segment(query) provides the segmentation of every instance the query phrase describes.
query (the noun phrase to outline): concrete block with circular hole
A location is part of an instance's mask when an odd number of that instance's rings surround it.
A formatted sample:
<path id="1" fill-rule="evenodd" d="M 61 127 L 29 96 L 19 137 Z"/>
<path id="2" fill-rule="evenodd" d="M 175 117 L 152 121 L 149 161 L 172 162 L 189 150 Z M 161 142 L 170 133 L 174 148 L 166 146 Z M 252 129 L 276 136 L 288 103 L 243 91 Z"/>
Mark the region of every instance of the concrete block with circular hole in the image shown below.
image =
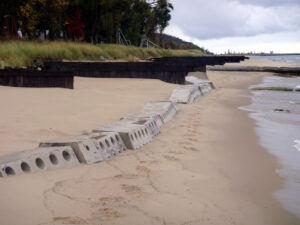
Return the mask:
<path id="1" fill-rule="evenodd" d="M 99 132 L 97 133 L 91 133 L 83 135 L 77 136 L 73 139 L 80 140 L 95 140 L 99 146 L 101 151 L 101 152 L 105 152 L 106 155 L 105 158 L 111 157 L 127 149 L 119 133 L 115 132 Z"/>
<path id="2" fill-rule="evenodd" d="M 175 103 L 170 101 L 158 101 L 156 102 L 150 102 L 145 105 L 141 112 L 144 113 L 151 114 L 149 115 L 154 115 L 159 114 L 164 124 L 165 123 L 166 123 L 174 117 L 180 110 L 179 106 Z"/>
<path id="3" fill-rule="evenodd" d="M 87 139 L 89 138 L 84 139 L 72 138 L 73 139 L 58 141 L 57 140 L 42 142 L 40 143 L 40 147 L 44 147 L 65 146 L 69 146 L 72 148 L 80 163 L 84 163 L 89 164 L 100 162 L 111 156 L 106 151 L 106 150 L 101 148 L 100 144 L 94 139 Z"/>
<path id="4" fill-rule="evenodd" d="M 67 147 L 56 147 L 40 148 L 29 150 L 24 151 L 16 153 L 6 156 L 0 158 L 0 177 L 5 177 L 13 175 L 18 175 L 26 173 L 31 173 L 50 169 L 66 167 L 74 166 L 79 164 L 79 162 L 71 147 L 65 146 Z"/>
<path id="5" fill-rule="evenodd" d="M 159 122 L 155 122 L 157 121 L 153 118 L 155 117 L 140 117 L 128 116 L 121 119 L 122 122 L 124 122 L 141 125 L 148 127 L 149 130 L 151 131 L 152 137 L 156 136 L 160 133 L 160 129 L 162 125 L 162 120 L 161 120 L 159 115 L 156 115 L 156 117 Z"/>
<path id="6" fill-rule="evenodd" d="M 139 124 L 135 124 L 124 122 L 115 122 L 117 123 L 113 123 L 103 126 L 102 126 L 93 130 L 94 133 L 109 132 L 118 132 L 121 137 L 127 149 L 135 149 L 139 148 L 153 140 L 152 139 L 152 135 L 151 131 L 148 126 Z"/>

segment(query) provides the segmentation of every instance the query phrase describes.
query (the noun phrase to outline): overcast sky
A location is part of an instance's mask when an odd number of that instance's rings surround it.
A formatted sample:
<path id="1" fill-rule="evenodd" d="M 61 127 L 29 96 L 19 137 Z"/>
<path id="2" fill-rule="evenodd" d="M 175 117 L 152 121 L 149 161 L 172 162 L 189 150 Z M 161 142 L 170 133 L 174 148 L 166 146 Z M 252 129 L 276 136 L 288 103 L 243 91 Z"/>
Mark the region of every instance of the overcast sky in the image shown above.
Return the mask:
<path id="1" fill-rule="evenodd" d="M 290 52 L 300 52 L 300 0 L 170 0 L 174 7 L 169 27 L 166 28 L 165 33 L 173 35 L 188 41 L 191 41 L 198 45 L 216 53 L 222 53 L 228 50 L 248 52 L 248 51 L 261 52 L 268 52 L 273 51 L 277 53 Z"/>

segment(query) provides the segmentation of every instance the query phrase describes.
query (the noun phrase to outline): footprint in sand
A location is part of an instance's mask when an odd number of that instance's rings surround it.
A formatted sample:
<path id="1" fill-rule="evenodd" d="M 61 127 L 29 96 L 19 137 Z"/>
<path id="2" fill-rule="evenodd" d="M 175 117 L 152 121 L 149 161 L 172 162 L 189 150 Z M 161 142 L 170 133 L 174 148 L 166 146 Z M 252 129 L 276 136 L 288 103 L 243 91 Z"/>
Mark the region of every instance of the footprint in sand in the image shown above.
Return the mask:
<path id="1" fill-rule="evenodd" d="M 120 212 L 113 208 L 102 208 L 98 210 L 97 215 L 97 216 L 100 220 L 101 221 L 105 221 L 114 219 L 119 218 L 127 216 L 126 215 Z"/>
<path id="2" fill-rule="evenodd" d="M 112 178 L 119 179 L 133 179 L 138 178 L 138 175 L 134 174 L 120 174 L 116 175 Z"/>
<path id="3" fill-rule="evenodd" d="M 177 143 L 181 146 L 184 146 L 191 145 L 191 143 L 187 142 L 179 142 Z"/>
<path id="4" fill-rule="evenodd" d="M 134 185 L 122 184 L 121 187 L 121 189 L 127 193 L 127 194 L 132 195 L 136 197 L 141 197 L 147 193 L 145 192 L 144 192 L 142 188 Z"/>
<path id="5" fill-rule="evenodd" d="M 197 152 L 200 151 L 200 150 L 193 147 L 184 147 L 185 150 Z"/>
<path id="6" fill-rule="evenodd" d="M 127 201 L 122 197 L 120 196 L 116 196 L 114 197 L 103 197 L 99 199 L 100 204 L 103 206 L 118 206 Z"/>
<path id="7" fill-rule="evenodd" d="M 169 161 L 171 161 L 175 162 L 176 160 L 176 162 L 180 160 L 179 159 L 175 157 L 167 155 L 163 155 L 165 156 L 163 157 Z"/>
<path id="8" fill-rule="evenodd" d="M 188 138 L 186 139 L 192 142 L 198 142 L 198 139 L 192 138 Z"/>
<path id="9" fill-rule="evenodd" d="M 137 167 L 136 165 L 136 170 L 140 172 L 149 173 L 151 172 L 151 170 L 144 166 L 142 166 L 138 165 Z"/>
<path id="10" fill-rule="evenodd" d="M 82 225 L 87 224 L 89 223 L 83 219 L 79 217 L 73 217 L 67 216 L 69 217 L 53 217 L 53 222 L 61 224 L 78 224 Z"/>
<path id="11" fill-rule="evenodd" d="M 180 151 L 169 151 L 168 153 L 180 155 L 184 154 L 184 152 Z"/>

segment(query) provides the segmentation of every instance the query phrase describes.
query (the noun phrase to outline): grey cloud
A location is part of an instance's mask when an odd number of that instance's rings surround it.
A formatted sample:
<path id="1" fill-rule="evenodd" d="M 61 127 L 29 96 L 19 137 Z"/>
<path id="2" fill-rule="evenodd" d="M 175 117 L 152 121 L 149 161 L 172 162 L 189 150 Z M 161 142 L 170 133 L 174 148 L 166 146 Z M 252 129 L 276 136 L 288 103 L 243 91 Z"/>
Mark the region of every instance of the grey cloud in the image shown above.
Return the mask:
<path id="1" fill-rule="evenodd" d="M 300 1 L 298 0 L 231 0 L 233 1 L 237 1 L 243 4 L 257 5 L 264 6 L 271 6 L 288 5 L 292 5 L 290 4 L 299 5 L 300 3 Z"/>
<path id="2" fill-rule="evenodd" d="M 171 23 L 179 27 L 186 35 L 203 40 L 216 38 L 233 37 L 241 37 L 254 36 L 260 34 L 269 34 L 288 31 L 299 30 L 300 26 L 300 4 L 291 6 L 286 3 L 295 3 L 295 0 L 285 0 L 285 4 L 275 5 L 276 2 L 284 2 L 279 0 L 263 0 L 259 1 L 241 0 L 237 1 L 229 0 L 184 0 L 173 0 L 172 2 L 175 8 Z M 274 3 L 272 7 L 269 5 L 272 1 Z M 250 2 L 253 4 L 245 4 Z M 268 5 L 268 7 L 263 5 L 264 4 Z M 255 4 L 256 2 L 261 4 Z"/>

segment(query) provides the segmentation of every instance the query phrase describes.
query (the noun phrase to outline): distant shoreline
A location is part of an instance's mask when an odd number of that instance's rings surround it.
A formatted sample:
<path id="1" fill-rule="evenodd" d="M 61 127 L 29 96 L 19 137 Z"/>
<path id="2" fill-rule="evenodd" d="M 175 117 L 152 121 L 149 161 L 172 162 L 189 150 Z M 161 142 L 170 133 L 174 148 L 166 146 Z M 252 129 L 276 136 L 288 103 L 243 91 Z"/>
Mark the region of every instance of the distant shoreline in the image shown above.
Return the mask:
<path id="1" fill-rule="evenodd" d="M 292 55 L 300 55 L 300 53 L 279 53 L 277 54 L 245 54 L 245 56 L 277 56 Z"/>

